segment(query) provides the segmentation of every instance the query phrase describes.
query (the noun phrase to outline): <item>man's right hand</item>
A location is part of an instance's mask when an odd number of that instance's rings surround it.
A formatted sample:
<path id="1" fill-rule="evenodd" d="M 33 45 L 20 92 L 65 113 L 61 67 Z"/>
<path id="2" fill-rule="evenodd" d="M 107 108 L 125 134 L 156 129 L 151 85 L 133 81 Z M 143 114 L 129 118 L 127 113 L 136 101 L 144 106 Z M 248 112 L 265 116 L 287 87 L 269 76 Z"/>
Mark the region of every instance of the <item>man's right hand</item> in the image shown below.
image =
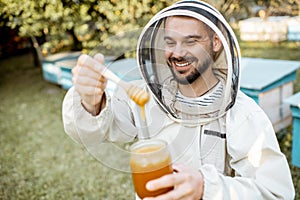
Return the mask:
<path id="1" fill-rule="evenodd" d="M 73 82 L 75 89 L 79 94 L 81 98 L 81 102 L 86 110 L 92 114 L 96 115 L 100 113 L 101 109 L 102 98 L 104 98 L 104 93 L 107 83 L 107 79 L 102 75 L 102 71 L 105 69 L 104 62 L 104 56 L 101 54 L 96 54 L 93 58 L 85 54 L 84 54 L 79 57 L 76 67 L 72 69 L 73 78 Z"/>

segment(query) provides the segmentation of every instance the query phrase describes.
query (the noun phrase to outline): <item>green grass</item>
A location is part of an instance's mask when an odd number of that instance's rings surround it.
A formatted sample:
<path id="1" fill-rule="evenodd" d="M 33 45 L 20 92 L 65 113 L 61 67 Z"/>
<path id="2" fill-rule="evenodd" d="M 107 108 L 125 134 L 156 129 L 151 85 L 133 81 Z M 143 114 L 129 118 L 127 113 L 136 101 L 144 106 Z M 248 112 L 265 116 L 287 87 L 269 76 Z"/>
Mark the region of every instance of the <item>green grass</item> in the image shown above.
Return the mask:
<path id="1" fill-rule="evenodd" d="M 66 91 L 55 85 L 43 80 L 41 69 L 32 66 L 33 61 L 31 55 L 22 55 L 0 61 L 0 132 L 0 199 L 7 200 L 15 200 L 44 199 L 48 200 L 59 199 L 93 199 L 134 199 L 134 194 L 130 174 L 119 172 L 104 166 L 94 158 L 82 147 L 74 142 L 64 133 L 61 116 L 61 104 Z M 290 44 L 246 43 L 241 43 L 243 56 L 254 57 L 300 60 L 299 48 Z M 292 126 L 281 131 L 280 146 L 290 161 L 290 155 L 292 138 L 291 134 Z M 296 199 L 300 199 L 300 169 L 295 167 L 291 166 L 292 174 L 297 194 Z M 300 91 L 300 78 L 298 74 L 298 81 L 295 85 L 295 91 Z"/>
<path id="2" fill-rule="evenodd" d="M 24 56 L 14 57 L 0 62 L 1 81 L 0 86 L 0 97 L 1 101 L 0 110 L 0 144 L 1 148 L 0 155 L 0 199 L 21 199 L 25 200 L 34 199 L 121 199 L 127 200 L 134 198 L 130 175 L 125 173 L 119 172 L 104 166 L 95 159 L 82 147 L 76 144 L 64 133 L 63 128 L 61 114 L 61 104 L 66 91 L 55 85 L 43 81 L 41 69 L 32 67 L 30 55 L 22 55 Z"/>
<path id="3" fill-rule="evenodd" d="M 245 57 L 257 57 L 271 59 L 293 60 L 300 60 L 300 43 L 290 42 L 271 43 L 269 42 L 244 42 L 240 41 L 241 54 Z"/>

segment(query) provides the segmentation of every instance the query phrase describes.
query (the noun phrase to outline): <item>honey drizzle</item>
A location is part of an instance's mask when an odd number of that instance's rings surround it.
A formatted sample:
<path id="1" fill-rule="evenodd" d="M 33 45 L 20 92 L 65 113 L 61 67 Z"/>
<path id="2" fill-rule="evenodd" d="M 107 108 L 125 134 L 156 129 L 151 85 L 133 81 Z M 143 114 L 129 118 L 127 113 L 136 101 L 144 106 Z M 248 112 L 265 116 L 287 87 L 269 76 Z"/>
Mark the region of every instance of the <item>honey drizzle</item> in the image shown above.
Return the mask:
<path id="1" fill-rule="evenodd" d="M 144 137 L 149 137 L 149 136 L 146 125 L 145 107 L 145 104 L 149 101 L 150 97 L 147 91 L 146 91 L 139 87 L 132 85 L 127 91 L 128 96 L 140 107 L 140 111 L 142 122 L 142 124 L 146 127 L 142 127 L 145 129 L 142 129 L 144 134 L 143 138 Z"/>
<path id="2" fill-rule="evenodd" d="M 139 105 L 141 112 L 141 117 L 144 122 L 145 120 L 145 105 L 149 100 L 150 97 L 149 96 L 148 92 L 144 90 L 143 89 L 136 86 L 133 86 L 129 88 L 127 92 L 128 96 L 138 105 Z"/>
<path id="3" fill-rule="evenodd" d="M 146 121 L 145 116 L 145 106 L 140 106 L 141 113 L 141 117 L 144 122 Z"/>

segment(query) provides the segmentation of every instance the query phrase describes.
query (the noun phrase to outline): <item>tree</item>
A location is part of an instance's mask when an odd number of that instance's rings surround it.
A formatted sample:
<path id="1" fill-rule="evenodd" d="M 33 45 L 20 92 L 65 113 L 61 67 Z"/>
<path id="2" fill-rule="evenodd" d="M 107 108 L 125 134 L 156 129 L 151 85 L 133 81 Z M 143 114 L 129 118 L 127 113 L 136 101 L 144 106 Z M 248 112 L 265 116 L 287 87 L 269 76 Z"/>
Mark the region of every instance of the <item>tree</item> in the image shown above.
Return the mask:
<path id="1" fill-rule="evenodd" d="M 162 8 L 171 4 L 173 2 L 167 0 L 154 3 L 154 0 L 145 0 L 141 1 L 135 0 L 126 0 L 122 1 L 114 0 L 105 0 L 101 1 L 93 0 L 41 0 L 37 1 L 33 0 L 1 0 L 0 7 L 0 18 L 6 20 L 2 20 L 0 26 L 7 26 L 18 29 L 21 36 L 32 36 L 45 38 L 46 43 L 43 43 L 43 49 L 52 52 L 56 52 L 66 47 L 71 47 L 72 50 L 90 49 L 110 36 L 121 32 L 125 32 L 142 26 L 149 20 L 152 15 Z"/>
<path id="2" fill-rule="evenodd" d="M 207 2 L 212 4 L 224 15 L 227 20 L 232 20 L 232 19 L 236 21 L 250 17 L 257 16 L 259 9 L 265 12 L 266 16 L 286 15 L 291 16 L 295 16 L 300 15 L 300 0 L 206 0 Z"/>
<path id="3" fill-rule="evenodd" d="M 18 29 L 21 36 L 32 36 L 44 39 L 39 41 L 44 53 L 53 53 L 67 48 L 73 50 L 84 50 L 89 51 L 112 36 L 125 33 L 143 27 L 151 17 L 163 8 L 177 1 L 178 0 L 163 0 L 159 1 L 151 0 L 87 0 L 17 0 L 0 0 L 0 26 L 7 26 L 13 29 Z M 268 14 L 285 13 L 295 15 L 299 14 L 299 10 L 300 4 L 299 0 L 207 0 L 207 2 L 215 6 L 229 20 L 237 20 L 251 16 L 251 8 L 258 6 L 265 8 Z M 107 44 L 107 49 L 112 45 Z M 119 41 L 109 41 L 117 43 Z"/>

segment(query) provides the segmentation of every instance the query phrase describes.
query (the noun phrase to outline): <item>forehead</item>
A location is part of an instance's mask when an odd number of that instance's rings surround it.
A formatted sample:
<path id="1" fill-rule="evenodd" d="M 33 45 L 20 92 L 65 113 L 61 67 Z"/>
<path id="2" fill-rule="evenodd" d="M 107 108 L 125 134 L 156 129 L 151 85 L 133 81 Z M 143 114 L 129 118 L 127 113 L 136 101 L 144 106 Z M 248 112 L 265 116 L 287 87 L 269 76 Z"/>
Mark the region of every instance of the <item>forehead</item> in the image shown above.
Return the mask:
<path id="1" fill-rule="evenodd" d="M 167 35 L 172 34 L 170 35 L 177 34 L 185 35 L 198 34 L 202 34 L 207 32 L 207 26 L 202 22 L 197 19 L 191 17 L 183 16 L 171 16 L 173 17 L 168 17 L 165 22 L 165 32 Z"/>

